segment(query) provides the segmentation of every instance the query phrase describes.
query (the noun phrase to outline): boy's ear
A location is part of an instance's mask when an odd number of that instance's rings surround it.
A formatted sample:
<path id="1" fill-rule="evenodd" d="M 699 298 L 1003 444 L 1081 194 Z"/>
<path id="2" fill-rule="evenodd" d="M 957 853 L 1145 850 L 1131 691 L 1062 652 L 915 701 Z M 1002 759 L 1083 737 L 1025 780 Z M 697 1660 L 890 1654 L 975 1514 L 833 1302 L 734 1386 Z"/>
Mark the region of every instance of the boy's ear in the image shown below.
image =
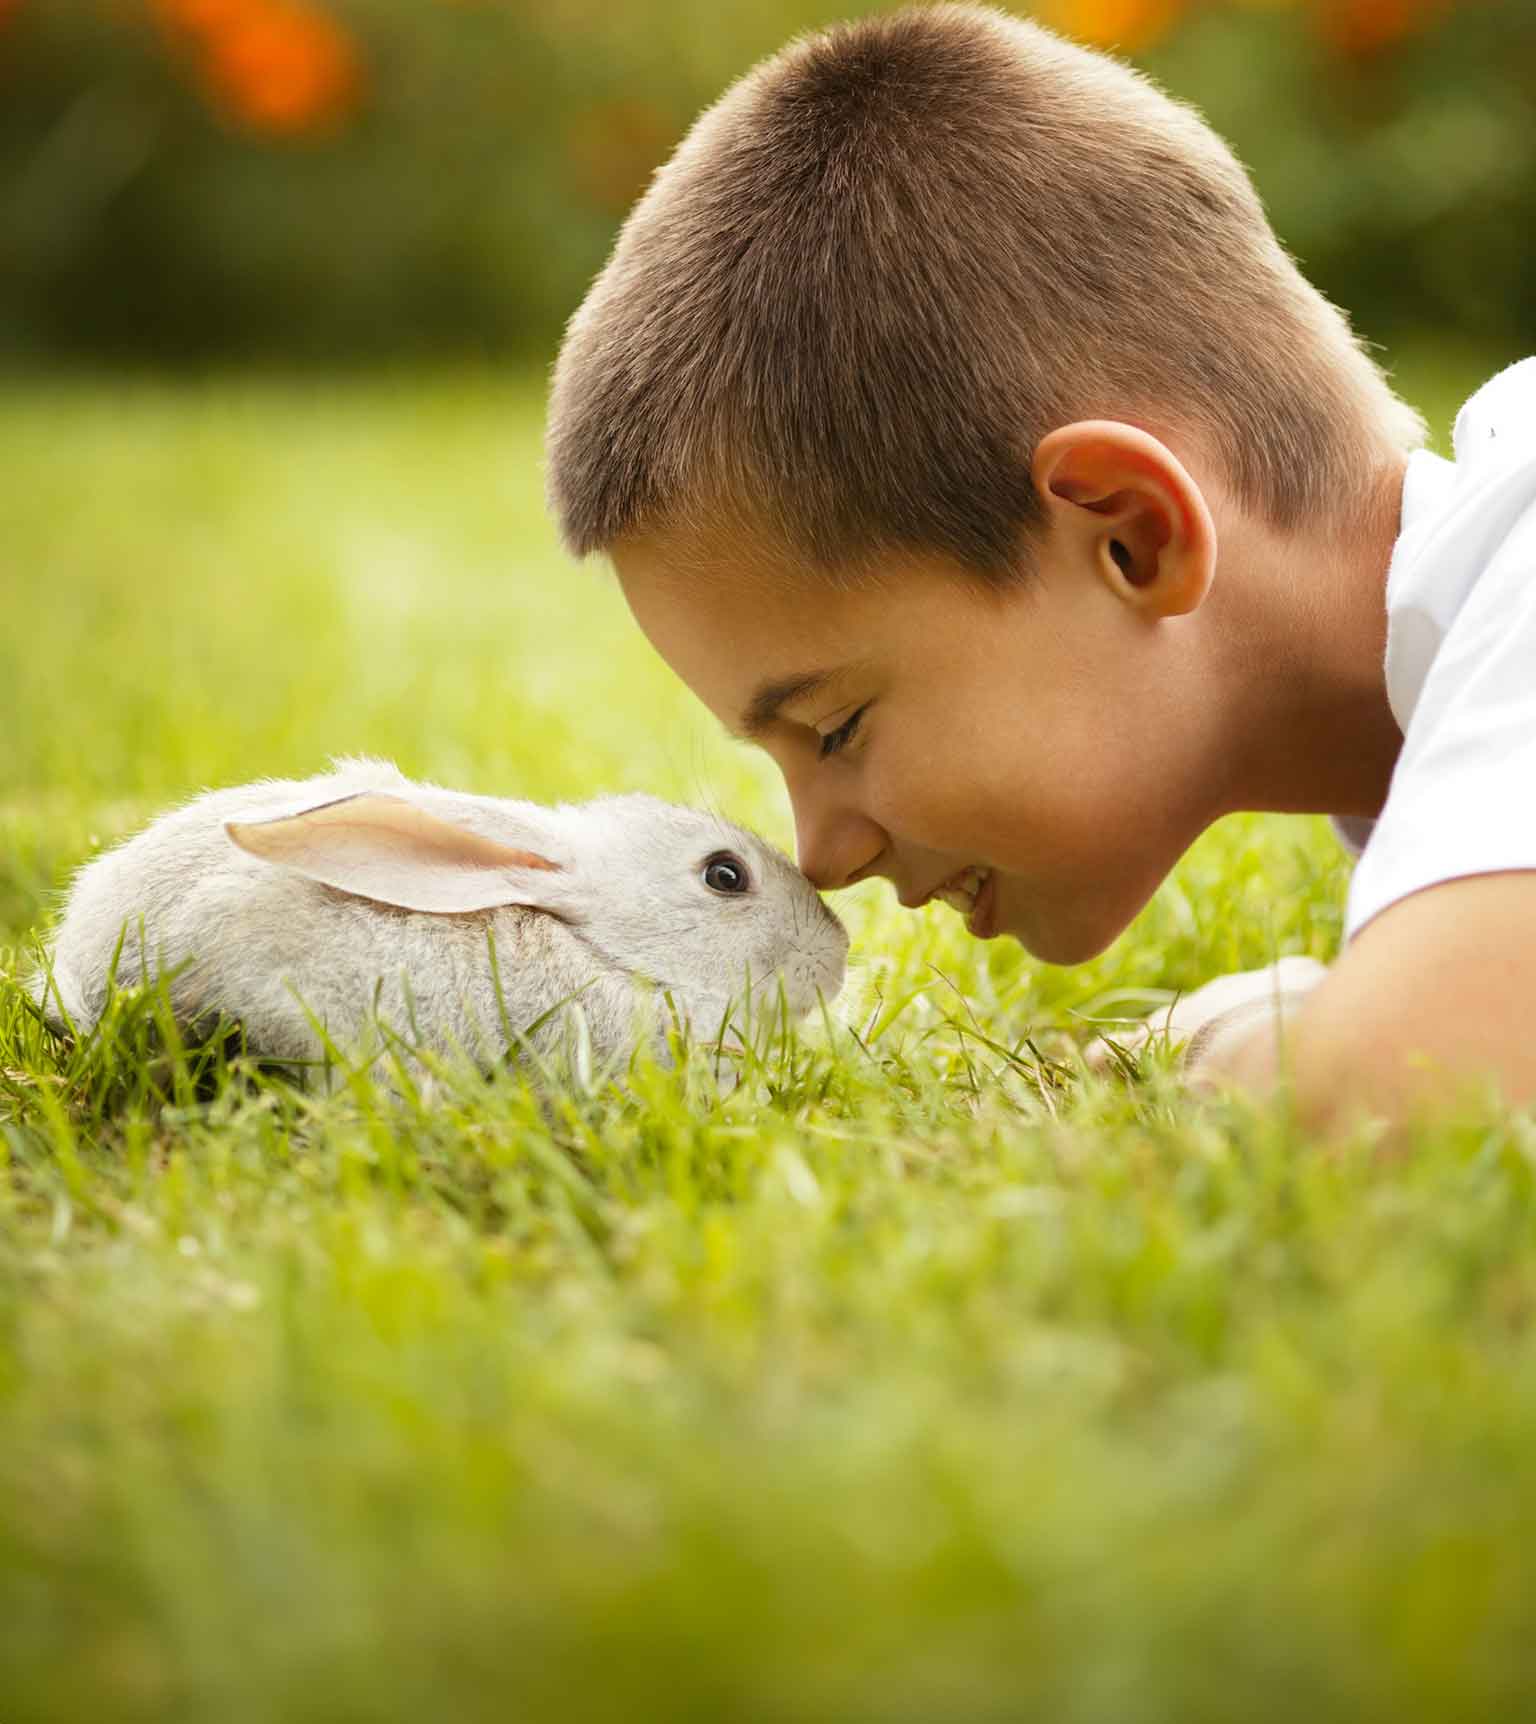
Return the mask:
<path id="1" fill-rule="evenodd" d="M 1202 492 L 1178 458 L 1160 440 L 1137 427 L 1119 421 L 1078 421 L 1050 432 L 1035 449 L 1031 477 L 1056 527 L 1085 548 L 1100 576 L 1117 596 L 1153 618 L 1189 614 L 1203 602 L 1215 572 L 1217 539 L 1214 523 Z"/>
<path id="2" fill-rule="evenodd" d="M 561 866 L 541 855 L 512 847 L 440 819 L 403 798 L 379 792 L 365 792 L 276 818 L 226 823 L 225 832 L 237 847 L 256 857 L 289 868 L 320 883 L 381 904 L 411 910 L 448 914 L 517 905 L 549 910 L 558 910 Z"/>

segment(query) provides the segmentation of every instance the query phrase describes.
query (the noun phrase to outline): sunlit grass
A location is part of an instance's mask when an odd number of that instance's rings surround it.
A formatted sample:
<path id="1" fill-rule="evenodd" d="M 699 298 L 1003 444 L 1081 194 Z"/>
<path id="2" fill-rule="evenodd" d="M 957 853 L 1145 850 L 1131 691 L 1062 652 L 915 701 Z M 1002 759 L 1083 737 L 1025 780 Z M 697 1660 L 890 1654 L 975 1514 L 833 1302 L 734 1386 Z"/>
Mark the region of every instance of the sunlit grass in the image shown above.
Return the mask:
<path id="1" fill-rule="evenodd" d="M 1192 1107 L 1156 1068 L 1139 1087 L 1084 1079 L 1074 1053 L 1093 1017 L 1282 952 L 1333 953 L 1345 870 L 1321 822 L 1239 819 L 1208 835 L 1133 931 L 1105 959 L 1071 973 L 968 942 L 947 910 L 903 916 L 877 886 L 846 902 L 858 960 L 838 1011 L 792 1038 L 769 1033 L 733 1088 L 701 1057 L 551 1094 L 513 1074 L 340 1082 L 324 1097 L 254 1070 L 234 1050 L 180 1052 L 152 996 L 124 995 L 97 1039 L 69 1047 L 0 982 L 0 1700 L 6 1719 L 835 1718 L 1267 1719 L 1514 1715 L 1536 1689 L 1527 1610 L 1536 1580 L 1536 1202 L 1531 1121 L 1475 1112 L 1385 1160 L 1366 1139 L 1319 1152 L 1277 1112 Z M 11 393 L 0 412 L 9 624 L 0 645 L 8 728 L 0 759 L 0 934 L 12 978 L 68 871 L 92 848 L 203 785 L 320 769 L 331 754 L 369 752 L 462 787 L 554 799 L 635 786 L 717 805 L 785 841 L 785 809 L 770 773 L 715 733 L 646 653 L 605 578 L 563 562 L 540 510 L 537 388 L 469 377 L 362 384 L 79 385 Z M 1475 377 L 1435 375 L 1437 425 Z"/>

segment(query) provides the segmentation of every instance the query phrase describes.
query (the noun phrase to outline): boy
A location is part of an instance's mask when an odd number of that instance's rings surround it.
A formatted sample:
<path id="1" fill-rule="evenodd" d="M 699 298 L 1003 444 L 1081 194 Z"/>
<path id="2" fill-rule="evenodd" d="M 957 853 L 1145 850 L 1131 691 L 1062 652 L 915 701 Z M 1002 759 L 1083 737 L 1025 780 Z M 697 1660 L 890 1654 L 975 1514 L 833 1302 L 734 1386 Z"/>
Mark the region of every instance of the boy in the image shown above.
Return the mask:
<path id="1" fill-rule="evenodd" d="M 1286 1060 L 1301 1103 L 1319 1117 L 1343 1100 L 1399 1112 L 1438 1083 L 1491 1073 L 1515 1100 L 1536 1096 L 1536 1045 L 1525 1034 L 1536 983 L 1536 363 L 1512 369 L 1476 398 L 1459 424 L 1455 467 L 1419 451 L 1423 427 L 1275 240 L 1243 171 L 1205 123 L 1127 68 L 1012 18 L 966 5 L 881 16 L 791 45 L 705 113 L 633 213 L 606 268 L 571 324 L 554 381 L 549 442 L 552 498 L 572 549 L 610 555 L 636 619 L 659 651 L 726 725 L 771 753 L 792 796 L 802 867 L 824 889 L 882 874 L 908 906 L 945 896 L 983 939 L 1007 931 L 1050 962 L 1081 962 L 1117 936 L 1203 827 L 1234 809 L 1327 812 L 1372 833 L 1354 883 L 1346 953 L 1287 1023 Z M 1263 1083 L 1277 1063 L 1273 1013 L 1216 1062 L 1237 1079 Z"/>

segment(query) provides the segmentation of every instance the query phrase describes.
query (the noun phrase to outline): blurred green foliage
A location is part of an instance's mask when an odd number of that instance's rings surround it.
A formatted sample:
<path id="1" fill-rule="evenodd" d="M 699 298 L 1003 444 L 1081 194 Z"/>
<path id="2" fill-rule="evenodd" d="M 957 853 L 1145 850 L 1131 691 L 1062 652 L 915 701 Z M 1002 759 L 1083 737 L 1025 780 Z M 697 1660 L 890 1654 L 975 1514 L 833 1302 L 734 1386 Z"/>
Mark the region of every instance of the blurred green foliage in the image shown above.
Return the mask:
<path id="1" fill-rule="evenodd" d="M 362 360 L 433 351 L 545 355 L 607 249 L 625 210 L 700 108 L 744 68 L 798 30 L 862 10 L 856 0 L 775 0 L 737 8 L 691 0 L 26 0 L 0 0 L 0 355 L 12 362 L 116 356 L 151 361 L 265 357 Z M 1200 105 L 1252 169 L 1279 231 L 1312 277 L 1376 338 L 1426 329 L 1513 351 L 1536 345 L 1536 9 L 1526 0 L 1337 0 L 1285 5 L 1284 0 L 1057 0 L 1041 13 L 1095 40 L 1124 43 L 1173 92 Z"/>

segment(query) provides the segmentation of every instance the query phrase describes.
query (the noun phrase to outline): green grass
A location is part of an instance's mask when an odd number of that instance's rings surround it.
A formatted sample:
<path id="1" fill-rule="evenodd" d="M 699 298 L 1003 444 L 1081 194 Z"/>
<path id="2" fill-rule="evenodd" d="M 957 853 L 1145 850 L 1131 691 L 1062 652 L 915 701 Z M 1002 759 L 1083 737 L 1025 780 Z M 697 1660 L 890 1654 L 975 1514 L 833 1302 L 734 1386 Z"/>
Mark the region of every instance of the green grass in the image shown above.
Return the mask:
<path id="1" fill-rule="evenodd" d="M 325 1101 L 150 1061 L 131 1007 L 113 1048 L 69 1056 L 0 990 L 0 1717 L 23 1720 L 828 1719 L 1272 1720 L 1514 1716 L 1536 1699 L 1536 1225 L 1536 1131 L 1528 1117 L 1470 1114 L 1386 1160 L 1365 1141 L 1320 1150 L 1274 1112 L 1192 1107 L 1155 1071 L 1140 1088 L 1081 1081 L 1069 1056 L 1086 1012 L 1287 951 L 1334 950 L 1344 868 L 1320 822 L 1241 819 L 1212 832 L 1117 948 L 1076 973 L 967 943 L 948 911 L 903 916 L 876 887 L 845 902 L 858 953 L 841 1020 L 778 1047 L 725 1098 L 702 1069 L 639 1072 L 629 1094 L 572 1094 L 547 1110 L 518 1081 L 449 1078 L 430 1102 L 356 1085 Z M 204 784 L 321 768 L 330 753 L 369 751 L 464 787 L 549 798 L 634 786 L 718 803 L 784 840 L 785 812 L 770 771 L 714 734 L 637 639 L 610 583 L 562 562 L 540 510 L 537 387 L 471 377 L 358 384 L 84 385 L 13 389 L 0 405 L 0 523 L 8 626 L 0 639 L 0 971 L 14 975 L 61 882 L 89 850 Z M 1439 427 L 1474 375 L 1426 360 L 1408 375 Z"/>

